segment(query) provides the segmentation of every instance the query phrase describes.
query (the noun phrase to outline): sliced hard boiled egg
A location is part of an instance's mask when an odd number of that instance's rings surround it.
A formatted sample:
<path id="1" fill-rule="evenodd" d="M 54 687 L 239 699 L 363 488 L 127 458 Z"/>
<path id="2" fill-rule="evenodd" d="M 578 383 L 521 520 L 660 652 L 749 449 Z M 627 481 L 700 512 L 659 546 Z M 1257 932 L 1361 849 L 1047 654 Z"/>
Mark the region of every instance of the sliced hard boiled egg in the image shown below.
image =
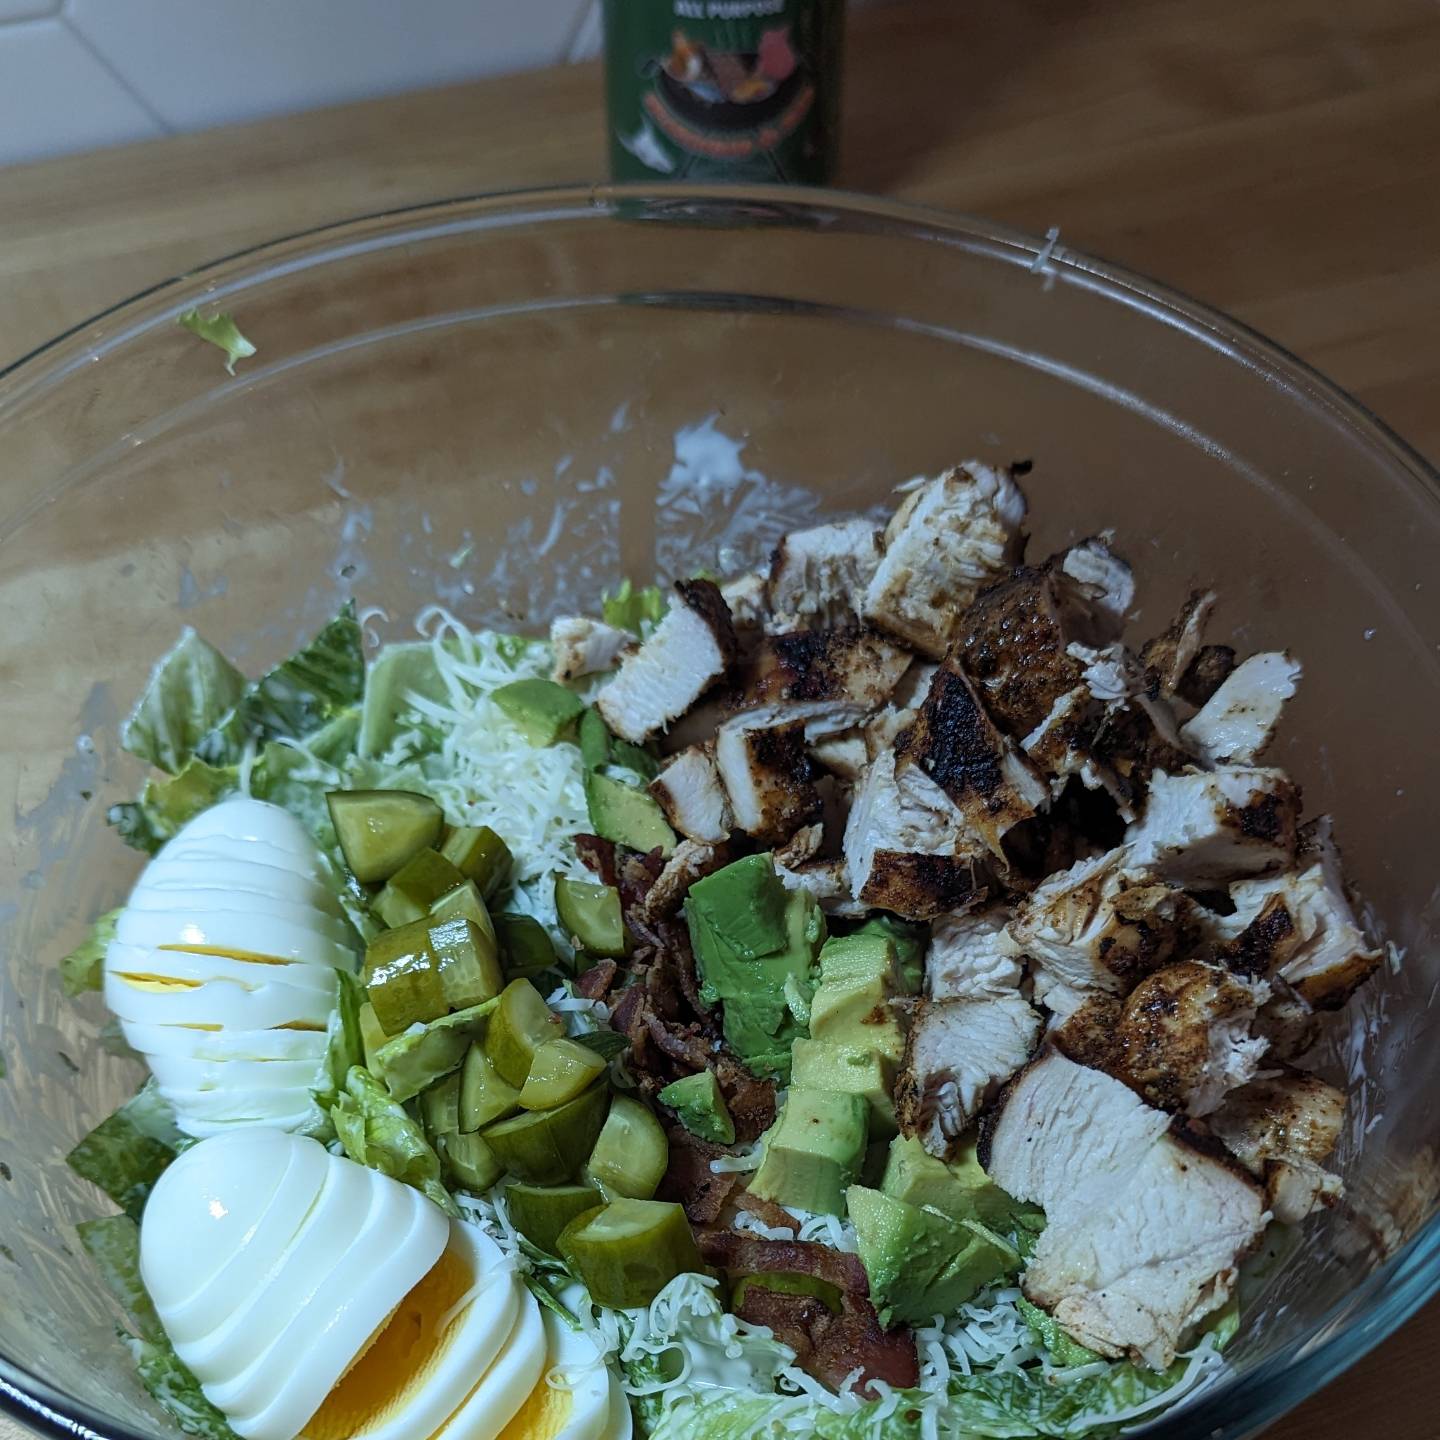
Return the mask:
<path id="1" fill-rule="evenodd" d="M 319 1117 L 310 1092 L 320 1080 L 326 1030 L 336 1005 L 336 967 L 354 971 L 359 943 L 343 914 L 323 856 L 301 824 L 283 809 L 246 797 L 233 797 L 195 817 L 149 862 L 119 918 L 105 961 L 105 998 L 132 1046 L 150 1061 L 162 1094 L 175 1106 L 179 1128 L 197 1137 L 248 1124 L 308 1129 Z"/>
<path id="2" fill-rule="evenodd" d="M 549 1310 L 542 1312 L 547 1348 L 545 1369 L 521 1407 L 499 1433 L 498 1440 L 616 1440 L 617 1413 L 613 1399 L 618 1394 L 624 1421 L 629 1422 L 629 1409 L 598 1348 L 587 1335 L 570 1329 Z M 447 1427 L 446 1440 L 460 1440 Z"/>
<path id="3" fill-rule="evenodd" d="M 472 1389 L 433 1440 L 495 1440 L 523 1407 L 538 1383 L 542 1384 L 547 1365 L 548 1351 L 546 1331 L 541 1309 L 527 1290 L 513 1328 L 493 1365 L 475 1382 Z"/>

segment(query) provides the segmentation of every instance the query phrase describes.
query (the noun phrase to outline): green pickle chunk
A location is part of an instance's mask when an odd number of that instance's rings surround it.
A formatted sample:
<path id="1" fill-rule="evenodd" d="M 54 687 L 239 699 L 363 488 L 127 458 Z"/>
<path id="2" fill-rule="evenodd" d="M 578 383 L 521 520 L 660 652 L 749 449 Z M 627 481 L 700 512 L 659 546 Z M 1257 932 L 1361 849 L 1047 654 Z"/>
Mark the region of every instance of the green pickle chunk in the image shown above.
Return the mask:
<path id="1" fill-rule="evenodd" d="M 478 1004 L 499 994 L 504 984 L 493 932 L 483 931 L 472 919 L 457 917 L 431 924 L 428 930 L 429 945 L 436 958 L 442 986 L 448 1003 L 455 1008 L 464 1008 Z"/>
<path id="2" fill-rule="evenodd" d="M 557 1185 L 574 1179 L 586 1155 L 591 1151 L 604 1123 L 609 1099 L 609 1088 L 601 1082 L 565 1104 L 549 1110 L 526 1111 L 491 1125 L 481 1133 L 502 1164 L 520 1179 L 542 1185 Z"/>
<path id="3" fill-rule="evenodd" d="M 367 946 L 363 975 L 369 1001 L 380 1024 L 388 1035 L 397 1035 L 416 1022 L 428 1022 L 444 1014 L 449 1007 L 434 954 L 430 948 L 428 924 L 419 922 L 382 932 Z"/>
<path id="4" fill-rule="evenodd" d="M 508 978 L 529 978 L 555 966 L 557 962 L 556 952 L 548 934 L 540 923 L 529 916 L 501 913 L 492 917 L 501 951 L 503 967 Z"/>
<path id="5" fill-rule="evenodd" d="M 704 1270 L 690 1226 L 679 1204 L 621 1197 L 596 1210 L 585 1212 L 568 1223 L 557 1239 L 559 1253 L 584 1282 L 593 1300 L 619 1309 L 648 1305 L 673 1278 L 684 1273 Z"/>
<path id="6" fill-rule="evenodd" d="M 439 851 L 427 847 L 416 854 L 389 880 L 373 903 L 373 909 L 387 926 L 396 927 L 414 922 L 427 915 L 435 901 L 462 883 L 464 877 Z"/>
<path id="7" fill-rule="evenodd" d="M 558 1254 L 557 1241 L 562 1230 L 577 1216 L 601 1206 L 604 1198 L 596 1187 L 586 1184 L 542 1186 L 516 1181 L 506 1187 L 505 1196 L 510 1219 L 520 1234 L 538 1248 L 551 1254 Z"/>
<path id="8" fill-rule="evenodd" d="M 460 826 L 451 830 L 441 848 L 441 853 L 461 874 L 465 879 L 474 883 L 483 899 L 490 900 L 509 878 L 512 864 L 512 855 L 504 840 L 489 826 L 469 827 Z"/>
<path id="9" fill-rule="evenodd" d="M 429 912 L 432 920 L 444 920 L 456 918 L 466 918 L 474 923 L 495 942 L 498 954 L 498 942 L 492 918 L 475 882 L 466 880 L 443 895 L 432 904 Z"/>
<path id="10" fill-rule="evenodd" d="M 579 949 L 599 957 L 621 959 L 628 952 L 619 891 L 614 887 L 560 876 L 555 883 L 555 904 L 560 924 Z"/>
<path id="11" fill-rule="evenodd" d="M 419 852 L 431 846 L 439 839 L 444 819 L 440 806 L 427 796 L 400 790 L 330 792 L 327 796 L 328 808 L 345 861 L 358 881 L 368 885 L 388 880 Z"/>
<path id="12" fill-rule="evenodd" d="M 520 1089 L 502 1079 L 491 1063 L 482 1044 L 473 1042 L 466 1055 L 461 1070 L 458 1129 L 463 1133 L 474 1132 L 494 1122 L 514 1114 L 519 1108 Z"/>
<path id="13" fill-rule="evenodd" d="M 608 1196 L 647 1200 L 653 1196 L 668 1166 L 669 1156 L 668 1140 L 658 1120 L 642 1102 L 617 1094 L 585 1167 L 588 1178 L 600 1186 Z"/>
<path id="14" fill-rule="evenodd" d="M 489 1025 L 485 1040 L 486 1052 L 499 1076 L 518 1088 L 524 1084 L 536 1051 L 547 1040 L 563 1037 L 563 1023 L 550 1010 L 534 986 L 527 979 L 517 979 L 510 982 L 501 993 L 499 1006 Z"/>
<path id="15" fill-rule="evenodd" d="M 456 1132 L 459 1128 L 459 1105 L 460 1075 L 454 1072 L 434 1084 L 423 1092 L 420 1098 L 421 1115 L 428 1133 L 433 1137 L 449 1132 Z"/>
<path id="16" fill-rule="evenodd" d="M 605 1073 L 608 1063 L 595 1051 L 567 1037 L 544 1041 L 536 1051 L 520 1093 L 520 1105 L 527 1110 L 551 1110 L 575 1098 Z"/>
<path id="17" fill-rule="evenodd" d="M 504 1167 L 483 1137 L 478 1134 L 452 1133 L 441 1134 L 437 1140 L 437 1149 L 446 1181 L 451 1187 L 481 1194 L 492 1187 L 504 1172 Z"/>

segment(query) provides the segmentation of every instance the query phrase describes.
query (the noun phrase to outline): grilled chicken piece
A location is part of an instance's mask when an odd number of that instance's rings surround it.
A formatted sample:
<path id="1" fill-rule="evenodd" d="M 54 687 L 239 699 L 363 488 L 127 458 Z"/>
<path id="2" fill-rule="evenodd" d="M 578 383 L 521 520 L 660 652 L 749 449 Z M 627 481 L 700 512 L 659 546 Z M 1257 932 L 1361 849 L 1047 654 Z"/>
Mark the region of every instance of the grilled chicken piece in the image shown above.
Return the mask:
<path id="1" fill-rule="evenodd" d="M 1298 789 L 1281 770 L 1227 765 L 1211 772 L 1157 773 L 1152 777 L 1143 814 L 1126 832 L 1126 842 L 1132 847 L 1134 863 L 1169 881 L 1194 887 L 1287 869 L 1294 857 L 1300 797 Z"/>
<path id="2" fill-rule="evenodd" d="M 968 827 L 1003 865 L 1009 863 L 1001 844 L 1008 830 L 1038 814 L 1050 801 L 1050 790 L 1026 757 L 993 723 L 969 677 L 952 656 L 937 669 L 925 701 L 911 725 L 896 739 L 897 776 L 904 787 L 904 771 L 911 766 L 921 771 L 941 789 L 964 816 Z"/>
<path id="3" fill-rule="evenodd" d="M 763 843 L 774 844 L 787 840 L 798 829 L 815 821 L 822 812 L 822 800 L 813 782 L 812 765 L 805 746 L 804 720 L 796 719 L 780 725 L 752 726 L 744 713 L 722 724 L 715 737 L 715 761 L 737 827 Z"/>
<path id="4" fill-rule="evenodd" d="M 863 729 L 858 727 L 820 738 L 810 745 L 810 756 L 824 769 L 841 780 L 852 783 L 859 779 L 869 762 L 870 754 Z"/>
<path id="5" fill-rule="evenodd" d="M 888 703 L 861 726 L 869 756 L 873 759 L 884 751 L 892 749 L 900 733 L 912 724 L 928 694 L 939 666 L 927 661 L 914 662 L 898 683 Z"/>
<path id="6" fill-rule="evenodd" d="M 1008 912 L 999 906 L 980 911 L 942 916 L 932 922 L 931 941 L 925 964 L 925 988 L 929 999 L 936 1001 L 994 997 L 1018 989 L 1022 976 L 1022 965 L 1003 943 Z"/>
<path id="7" fill-rule="evenodd" d="M 870 521 L 857 519 L 826 524 L 788 534 L 774 550 L 766 588 L 773 630 L 839 627 L 854 620 L 855 610 L 881 563 L 880 532 Z"/>
<path id="8" fill-rule="evenodd" d="M 807 860 L 790 865 L 775 862 L 776 875 L 787 890 L 806 890 L 827 914 L 863 916 L 870 908 L 853 901 L 847 865 L 842 857 Z"/>
<path id="9" fill-rule="evenodd" d="M 628 630 L 583 617 L 558 617 L 551 623 L 550 638 L 554 653 L 553 680 L 562 683 L 613 669 L 625 655 L 637 648 L 636 637 Z"/>
<path id="10" fill-rule="evenodd" d="M 1027 512 L 1025 498 L 1010 476 L 972 460 L 912 489 L 891 519 L 884 534 L 884 555 L 865 593 L 861 612 L 865 619 L 937 661 L 946 653 L 960 626 L 962 613 L 983 586 L 1002 575 L 1017 559 L 1023 544 L 1020 528 Z"/>
<path id="11" fill-rule="evenodd" d="M 647 640 L 634 652 L 625 657 L 616 676 L 598 695 L 596 705 L 612 732 L 638 745 L 685 713 L 713 685 L 724 676 L 736 656 L 737 642 L 730 614 L 716 586 L 708 580 L 695 580 L 676 582 L 676 598 Z"/>
<path id="12" fill-rule="evenodd" d="M 1143 1101 L 1121 1081 L 1051 1050 L 1019 1074 L 982 1123 L 979 1159 L 995 1182 L 1017 1199 L 1040 1204 L 1048 1217 L 1021 1283 L 1028 1299 L 1048 1310 L 1073 1338 L 1108 1357 L 1129 1355 L 1157 1370 L 1169 1366 L 1187 1329 L 1225 1303 L 1236 1283 L 1238 1261 L 1261 1237 L 1266 1216 L 1261 1187 L 1226 1155 Z"/>
<path id="13" fill-rule="evenodd" d="M 1088 681 L 1057 698 L 1045 720 L 1021 741 L 1021 748 L 1039 772 L 1047 778 L 1052 798 L 1060 796 L 1073 776 L 1087 789 L 1109 794 L 1121 819 L 1128 822 L 1135 818 L 1135 787 L 1121 777 L 1101 755 L 1098 741 L 1113 706 L 1109 700 L 1095 696 Z"/>
<path id="14" fill-rule="evenodd" d="M 1061 569 L 1086 588 L 1097 622 L 1103 626 L 1103 640 L 1118 640 L 1124 628 L 1127 614 L 1134 602 L 1135 582 L 1131 566 L 1110 548 L 1108 534 L 1087 538 L 1070 547 L 1061 558 Z"/>
<path id="15" fill-rule="evenodd" d="M 674 915 L 680 908 L 691 886 L 697 881 L 727 863 L 730 857 L 728 849 L 722 845 L 704 844 L 685 839 L 679 842 L 640 904 L 640 912 L 643 918 L 654 920 Z"/>
<path id="16" fill-rule="evenodd" d="M 1318 1040 L 1320 1033 L 1320 1018 L 1313 1008 L 1283 980 L 1276 976 L 1270 980 L 1271 997 L 1259 1010 L 1252 1028 L 1253 1033 L 1267 1042 L 1267 1056 L 1275 1061 L 1293 1062 L 1306 1053 Z"/>
<path id="17" fill-rule="evenodd" d="M 1209 1115 L 1219 1107 L 1229 1093 L 1248 1083 L 1256 1074 L 1268 1044 L 1250 1033 L 1258 1009 L 1270 996 L 1267 982 L 1235 976 L 1213 966 L 1189 960 L 1167 965 L 1141 982 L 1124 1002 L 1115 1035 L 1118 1075 L 1158 1108 L 1197 1117 Z"/>
<path id="18" fill-rule="evenodd" d="M 927 1152 L 944 1159 L 953 1158 L 961 1138 L 987 1101 L 1031 1057 L 1041 1032 L 1040 1016 L 1016 989 L 983 998 L 920 1001 L 915 1005 L 895 1093 L 897 1120 L 903 1135 L 919 1138 Z"/>
<path id="19" fill-rule="evenodd" d="M 1176 689 L 1177 697 L 1198 709 L 1205 705 L 1236 666 L 1236 653 L 1232 647 L 1224 645 L 1205 645 L 1199 650 L 1184 673 Z"/>
<path id="20" fill-rule="evenodd" d="M 1176 695 L 1188 670 L 1200 652 L 1204 630 L 1213 611 L 1217 598 L 1214 591 L 1197 591 L 1188 596 L 1176 618 L 1166 630 L 1143 645 L 1140 652 L 1139 663 L 1144 674 L 1146 691 L 1153 696 L 1167 698 Z"/>
<path id="21" fill-rule="evenodd" d="M 1160 968 L 1189 946 L 1198 935 L 1194 904 L 1182 891 L 1153 879 L 1134 866 L 1132 851 L 1123 847 L 1075 864 L 1045 880 L 1020 903 L 1001 943 L 1011 953 L 1031 960 L 1036 997 L 1057 1014 L 1068 1015 L 1089 995 L 1095 992 L 1125 995 L 1146 975 Z"/>
<path id="22" fill-rule="evenodd" d="M 1230 886 L 1235 914 L 1212 921 L 1212 930 L 1224 937 L 1217 950 L 1221 962 L 1242 973 L 1280 977 L 1313 1009 L 1339 1009 L 1377 968 L 1382 952 L 1372 945 L 1356 917 L 1346 887 L 1329 817 L 1320 817 L 1302 829 L 1297 869 L 1276 877 L 1242 882 Z"/>
<path id="23" fill-rule="evenodd" d="M 1302 666 L 1285 652 L 1269 652 L 1253 655 L 1234 670 L 1198 712 L 1180 730 L 1183 743 L 1208 764 L 1254 764 L 1272 740 L 1285 703 L 1295 694 Z"/>
<path id="24" fill-rule="evenodd" d="M 844 832 L 843 849 L 854 901 L 914 919 L 927 919 L 969 905 L 984 885 L 979 866 L 979 847 L 967 831 L 964 818 L 945 794 L 918 770 L 910 769 L 904 791 L 898 781 L 895 752 L 887 750 L 878 755 L 858 782 Z"/>
<path id="25" fill-rule="evenodd" d="M 1342 1191 L 1340 1179 L 1321 1167 L 1337 1143 L 1346 1105 L 1343 1092 L 1312 1075 L 1291 1071 L 1254 1081 L 1231 1094 L 1210 1120 L 1211 1129 L 1248 1170 L 1265 1182 L 1269 1206 L 1278 1222 L 1296 1224 L 1320 1204 L 1330 1204 Z"/>
<path id="26" fill-rule="evenodd" d="M 730 612 L 733 625 L 738 635 L 749 635 L 759 631 L 764 625 L 768 612 L 766 597 L 766 577 L 758 570 L 744 572 L 720 585 L 721 596 Z"/>
<path id="27" fill-rule="evenodd" d="M 680 752 L 667 762 L 649 788 L 649 793 L 659 804 L 673 828 L 688 839 L 699 843 L 718 844 L 729 838 L 734 822 L 728 797 L 715 764 L 713 743 L 694 745 Z"/>

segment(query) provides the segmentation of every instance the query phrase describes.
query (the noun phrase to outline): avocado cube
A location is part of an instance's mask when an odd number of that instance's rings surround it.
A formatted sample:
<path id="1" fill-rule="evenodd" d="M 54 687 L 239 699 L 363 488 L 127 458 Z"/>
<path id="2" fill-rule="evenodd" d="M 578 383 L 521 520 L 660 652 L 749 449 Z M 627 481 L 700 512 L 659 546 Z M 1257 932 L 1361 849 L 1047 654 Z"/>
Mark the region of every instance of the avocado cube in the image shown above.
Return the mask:
<path id="1" fill-rule="evenodd" d="M 749 1189 L 757 1196 L 807 1211 L 843 1215 L 845 1189 L 857 1177 L 866 1152 L 868 1107 L 861 1096 L 834 1091 L 791 1088 L 777 1123 L 766 1135 L 763 1158 Z"/>
<path id="2" fill-rule="evenodd" d="M 904 1034 L 899 1020 L 888 1005 L 895 993 L 885 980 L 877 978 L 869 981 L 840 984 L 821 982 L 812 1001 L 809 1027 L 812 1038 L 854 1050 L 875 1050 L 892 1066 L 899 1066 L 904 1050 Z"/>
<path id="3" fill-rule="evenodd" d="M 918 995 L 923 988 L 925 958 L 930 944 L 930 928 L 927 923 L 905 921 L 894 915 L 881 913 L 873 916 L 850 933 L 854 936 L 873 935 L 888 939 L 894 944 L 905 995 Z"/>
<path id="4" fill-rule="evenodd" d="M 895 946 L 888 938 L 872 934 L 853 933 L 849 935 L 830 937 L 822 947 L 819 957 L 821 983 L 842 986 L 882 980 L 892 993 L 900 993 L 903 988 Z"/>
<path id="5" fill-rule="evenodd" d="M 645 853 L 658 848 L 667 858 L 675 849 L 676 837 L 657 802 L 645 792 L 608 777 L 597 771 L 585 772 L 582 783 L 592 830 L 601 837 Z"/>
<path id="6" fill-rule="evenodd" d="M 1008 1235 L 1025 1216 L 1038 1215 L 1036 1208 L 1019 1202 L 994 1183 L 979 1165 L 973 1136 L 964 1143 L 956 1160 L 947 1163 L 929 1154 L 917 1138 L 896 1137 L 891 1143 L 880 1187 L 882 1193 L 909 1204 L 937 1210 L 956 1221 L 973 1220 Z"/>
<path id="7" fill-rule="evenodd" d="M 787 892 L 776 875 L 769 853 L 747 856 L 695 882 L 688 893 L 686 911 L 693 944 L 712 943 L 723 946 L 730 956 L 750 961 L 785 949 L 788 937 L 785 919 Z"/>
<path id="8" fill-rule="evenodd" d="M 497 688 L 491 694 L 492 701 L 521 731 L 532 745 L 542 747 L 554 744 L 576 723 L 585 708 L 582 701 L 572 692 L 555 682 L 539 678 L 518 680 Z"/>
<path id="9" fill-rule="evenodd" d="M 955 1221 L 937 1211 L 919 1208 L 867 1187 L 851 1185 L 845 1195 L 849 1216 L 855 1227 L 860 1258 L 870 1282 L 870 1293 L 883 1327 L 899 1321 L 915 1324 L 929 1323 L 936 1314 L 948 1314 L 972 1298 L 982 1288 L 1019 1267 L 1020 1255 L 1007 1241 L 974 1220 Z"/>
<path id="10" fill-rule="evenodd" d="M 658 1094 L 659 1101 L 674 1110 L 678 1119 L 687 1131 L 706 1141 L 726 1145 L 734 1143 L 736 1133 L 733 1121 L 714 1073 L 706 1070 L 679 1079 L 664 1087 Z"/>
<path id="11" fill-rule="evenodd" d="M 897 1127 L 892 1095 L 895 1077 L 895 1065 L 876 1049 L 862 1050 L 821 1040 L 798 1038 L 792 1048 L 791 1083 L 799 1088 L 830 1090 L 858 1095 L 867 1102 L 871 1135 L 893 1135 Z"/>

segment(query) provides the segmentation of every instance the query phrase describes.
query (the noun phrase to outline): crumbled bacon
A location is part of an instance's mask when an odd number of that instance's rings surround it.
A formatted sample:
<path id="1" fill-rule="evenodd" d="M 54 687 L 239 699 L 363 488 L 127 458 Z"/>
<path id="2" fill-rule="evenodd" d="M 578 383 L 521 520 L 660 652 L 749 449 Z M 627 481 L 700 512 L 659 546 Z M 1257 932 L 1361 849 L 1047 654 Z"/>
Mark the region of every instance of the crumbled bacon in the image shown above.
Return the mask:
<path id="1" fill-rule="evenodd" d="M 701 1140 L 676 1123 L 667 1127 L 669 1146 L 668 1166 L 657 1191 L 657 1199 L 681 1203 L 692 1225 L 710 1225 L 716 1222 L 743 1176 L 733 1171 L 717 1173 L 711 1169 L 711 1161 L 731 1154 L 728 1148 Z"/>

